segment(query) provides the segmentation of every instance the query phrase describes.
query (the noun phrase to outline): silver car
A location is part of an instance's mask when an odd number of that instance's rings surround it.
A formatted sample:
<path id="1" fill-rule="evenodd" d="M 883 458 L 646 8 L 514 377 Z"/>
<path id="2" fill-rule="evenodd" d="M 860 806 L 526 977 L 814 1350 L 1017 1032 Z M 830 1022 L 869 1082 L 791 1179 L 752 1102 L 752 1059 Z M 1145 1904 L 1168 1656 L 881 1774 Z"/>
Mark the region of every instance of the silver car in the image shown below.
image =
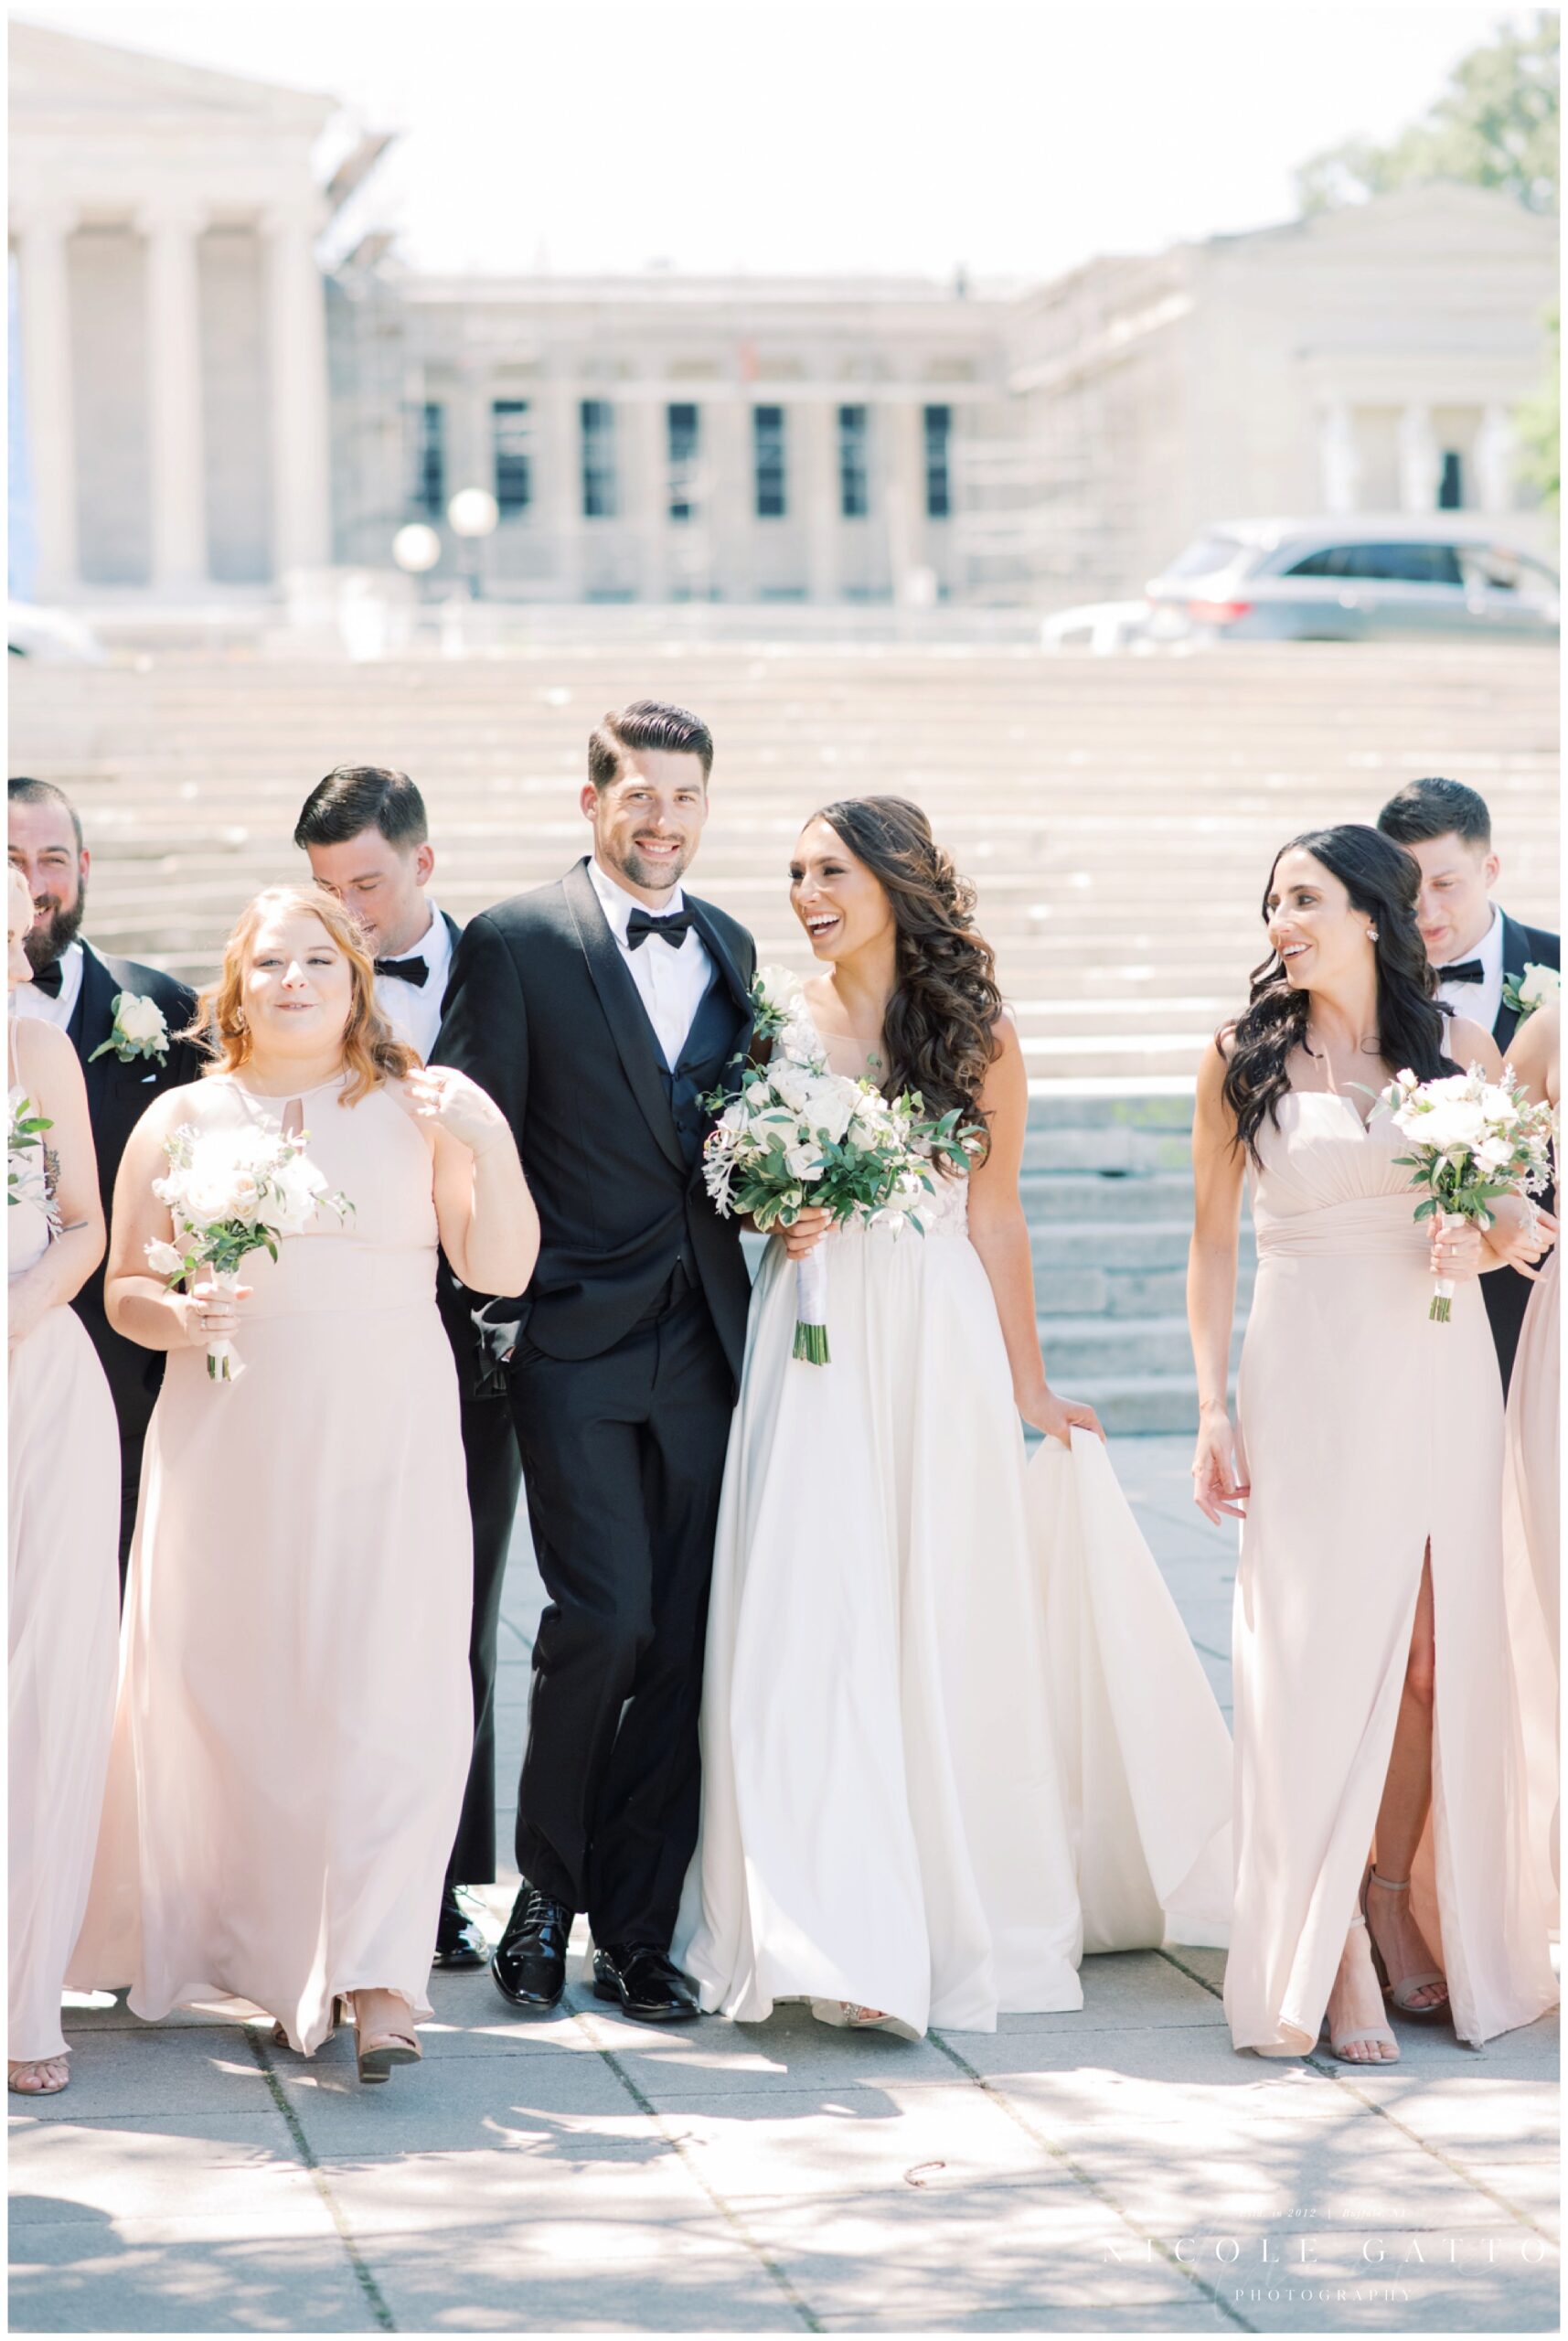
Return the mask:
<path id="1" fill-rule="evenodd" d="M 1431 636 L 1554 641 L 1559 634 L 1560 577 L 1545 561 L 1500 538 L 1494 524 L 1452 513 L 1242 520 L 1214 524 L 1148 587 L 1147 635 L 1157 640 L 1364 640 Z"/>

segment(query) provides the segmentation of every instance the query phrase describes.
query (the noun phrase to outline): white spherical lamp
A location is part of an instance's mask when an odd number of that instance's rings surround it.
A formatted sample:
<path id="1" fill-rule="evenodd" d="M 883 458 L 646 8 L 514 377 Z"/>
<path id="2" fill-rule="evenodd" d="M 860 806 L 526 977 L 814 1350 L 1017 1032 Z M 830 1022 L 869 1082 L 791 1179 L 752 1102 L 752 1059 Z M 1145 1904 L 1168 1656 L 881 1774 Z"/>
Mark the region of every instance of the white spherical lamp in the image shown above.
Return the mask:
<path id="1" fill-rule="evenodd" d="M 400 529 L 393 539 L 392 551 L 394 560 L 400 568 L 411 574 L 423 573 L 434 567 L 441 558 L 441 540 L 437 530 L 424 523 L 411 523 Z"/>
<path id="2" fill-rule="evenodd" d="M 496 529 L 499 516 L 496 498 L 485 488 L 471 487 L 461 490 L 453 497 L 447 508 L 447 517 L 453 532 L 462 538 L 475 539 L 486 536 Z"/>

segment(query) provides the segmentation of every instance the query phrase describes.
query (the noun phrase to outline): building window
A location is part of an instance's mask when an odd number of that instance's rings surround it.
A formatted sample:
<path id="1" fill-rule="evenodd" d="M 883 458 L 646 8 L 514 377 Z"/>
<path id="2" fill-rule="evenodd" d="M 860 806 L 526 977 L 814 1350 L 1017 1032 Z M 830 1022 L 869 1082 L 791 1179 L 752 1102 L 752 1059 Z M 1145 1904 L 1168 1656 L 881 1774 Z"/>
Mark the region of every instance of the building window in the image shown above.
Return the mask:
<path id="1" fill-rule="evenodd" d="M 787 508 L 784 409 L 776 405 L 759 405 L 753 408 L 753 436 L 755 516 L 760 518 L 784 518 Z"/>
<path id="2" fill-rule="evenodd" d="M 668 479 L 668 518 L 674 521 L 688 521 L 694 518 L 697 500 L 699 446 L 699 410 L 696 403 L 670 403 L 667 410 L 667 433 Z"/>
<path id="3" fill-rule="evenodd" d="M 438 401 L 424 401 L 418 411 L 412 502 L 432 519 L 440 522 L 444 511 L 446 476 L 444 405 Z"/>
<path id="4" fill-rule="evenodd" d="M 1464 493 L 1463 459 L 1460 453 L 1452 449 L 1443 451 L 1437 508 L 1444 510 L 1456 510 L 1464 508 Z"/>
<path id="5" fill-rule="evenodd" d="M 928 518 L 940 519 L 951 517 L 950 453 L 952 410 L 948 404 L 933 404 L 923 408 L 925 508 Z"/>
<path id="6" fill-rule="evenodd" d="M 864 404 L 840 405 L 837 414 L 840 512 L 843 518 L 864 518 L 869 512 L 869 410 Z"/>
<path id="7" fill-rule="evenodd" d="M 529 408 L 527 400 L 496 400 L 492 402 L 492 437 L 495 499 L 503 516 L 526 511 L 532 501 Z"/>
<path id="8" fill-rule="evenodd" d="M 583 400 L 581 403 L 582 513 L 586 518 L 615 518 L 618 501 L 615 459 L 613 407 L 608 400 Z"/>

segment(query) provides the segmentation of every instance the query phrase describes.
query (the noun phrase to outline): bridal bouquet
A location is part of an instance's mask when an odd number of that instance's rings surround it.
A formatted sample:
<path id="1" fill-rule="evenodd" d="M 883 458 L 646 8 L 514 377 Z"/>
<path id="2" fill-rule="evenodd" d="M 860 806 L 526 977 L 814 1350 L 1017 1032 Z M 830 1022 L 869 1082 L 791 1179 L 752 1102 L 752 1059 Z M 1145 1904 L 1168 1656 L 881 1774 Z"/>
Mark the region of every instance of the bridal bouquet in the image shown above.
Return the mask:
<path id="1" fill-rule="evenodd" d="M 1552 1114 L 1550 1106 L 1531 1104 L 1506 1066 L 1502 1082 L 1491 1083 L 1477 1064 L 1467 1073 L 1422 1082 L 1407 1068 L 1382 1095 L 1395 1125 L 1412 1144 L 1410 1152 L 1394 1160 L 1412 1172 L 1411 1186 L 1425 1194 L 1413 1213 L 1418 1222 L 1436 1214 L 1445 1225 L 1470 1218 L 1484 1231 L 1493 1224 L 1488 1205 L 1503 1195 L 1540 1192 L 1549 1182 Z M 1447 1323 L 1455 1288 L 1452 1279 L 1438 1278 L 1428 1318 Z"/>
<path id="2" fill-rule="evenodd" d="M 164 1142 L 169 1172 L 154 1182 L 154 1192 L 170 1206 L 176 1240 L 154 1240 L 144 1246 L 150 1267 L 171 1287 L 209 1267 L 219 1290 L 233 1291 L 240 1262 L 250 1252 L 264 1248 L 275 1262 L 281 1238 L 304 1231 L 321 1206 L 344 1218 L 354 1208 L 343 1192 L 328 1193 L 326 1180 L 304 1153 L 308 1132 L 294 1138 L 258 1128 L 199 1130 L 184 1124 Z M 245 1369 L 231 1343 L 226 1337 L 208 1347 L 208 1372 L 213 1380 L 232 1381 Z"/>
<path id="3" fill-rule="evenodd" d="M 913 1092 L 891 1101 L 871 1083 L 831 1073 L 813 1027 L 777 993 L 769 1002 L 775 1052 L 769 1063 L 743 1072 L 737 1095 L 710 1101 L 720 1116 L 703 1150 L 706 1188 L 720 1215 L 747 1214 L 762 1233 L 791 1225 L 804 1208 L 827 1208 L 838 1224 L 915 1221 L 921 1202 L 934 1190 L 933 1160 L 941 1155 L 967 1169 L 968 1157 L 955 1109 L 936 1121 L 923 1119 L 923 1100 Z M 827 1269 L 820 1246 L 797 1263 L 797 1317 L 793 1356 L 814 1365 L 830 1363 L 827 1321 Z"/>

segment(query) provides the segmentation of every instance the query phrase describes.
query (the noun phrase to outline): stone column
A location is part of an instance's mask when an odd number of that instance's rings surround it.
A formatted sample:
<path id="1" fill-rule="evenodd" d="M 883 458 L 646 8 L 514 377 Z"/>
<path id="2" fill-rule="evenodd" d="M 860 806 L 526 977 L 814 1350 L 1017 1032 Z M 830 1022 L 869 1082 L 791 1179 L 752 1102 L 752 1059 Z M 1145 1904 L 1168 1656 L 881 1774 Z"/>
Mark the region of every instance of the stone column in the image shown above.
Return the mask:
<path id="1" fill-rule="evenodd" d="M 579 389 L 564 363 L 553 370 L 539 398 L 541 460 L 540 505 L 548 529 L 554 590 L 560 601 L 576 602 L 582 598 L 582 478 Z"/>
<path id="2" fill-rule="evenodd" d="M 1402 510 L 1414 513 L 1429 512 L 1436 508 L 1442 466 L 1429 405 L 1413 401 L 1401 412 L 1398 427 L 1398 451 Z"/>
<path id="3" fill-rule="evenodd" d="M 176 591 L 201 584 L 208 576 L 204 447 L 204 418 L 197 242 L 205 220 L 194 208 L 170 206 L 147 209 L 135 223 L 146 241 L 147 269 L 152 584 L 155 590 Z"/>
<path id="4" fill-rule="evenodd" d="M 69 241 L 76 223 L 74 211 L 63 206 L 39 206 L 13 219 L 13 233 L 18 251 L 18 305 L 26 410 L 24 421 L 34 502 L 38 558 L 36 590 L 40 603 L 69 596 L 78 584 L 78 528 Z"/>
<path id="5" fill-rule="evenodd" d="M 1514 508 L 1518 451 L 1516 430 L 1509 409 L 1499 401 L 1487 404 L 1475 444 L 1474 455 L 1479 507 L 1488 515 L 1504 515 Z"/>
<path id="6" fill-rule="evenodd" d="M 812 603 L 835 604 L 841 598 L 840 529 L 837 401 L 821 397 L 791 407 L 790 422 L 798 438 L 798 461 L 806 541 L 808 593 Z"/>
<path id="7" fill-rule="evenodd" d="M 267 316 L 272 441 L 272 571 L 280 582 L 291 569 L 325 567 L 331 559 L 328 389 L 324 287 L 314 252 L 316 221 L 314 210 L 289 208 L 266 213 L 261 223 L 267 249 Z"/>
<path id="8" fill-rule="evenodd" d="M 1324 508 L 1330 514 L 1350 514 L 1358 508 L 1360 476 L 1360 465 L 1352 411 L 1347 401 L 1332 400 L 1323 408 L 1319 428 L 1319 459 Z"/>
<path id="9" fill-rule="evenodd" d="M 663 382 L 652 378 L 639 384 L 637 401 L 624 402 L 622 410 L 631 426 L 629 499 L 636 532 L 639 599 L 659 604 L 669 599 L 669 472 L 666 403 Z"/>
<path id="10" fill-rule="evenodd" d="M 901 605 L 922 605 L 932 598 L 924 551 L 925 528 L 923 405 L 902 400 L 879 408 L 875 419 L 887 437 L 881 461 L 890 578 L 894 602 Z"/>

